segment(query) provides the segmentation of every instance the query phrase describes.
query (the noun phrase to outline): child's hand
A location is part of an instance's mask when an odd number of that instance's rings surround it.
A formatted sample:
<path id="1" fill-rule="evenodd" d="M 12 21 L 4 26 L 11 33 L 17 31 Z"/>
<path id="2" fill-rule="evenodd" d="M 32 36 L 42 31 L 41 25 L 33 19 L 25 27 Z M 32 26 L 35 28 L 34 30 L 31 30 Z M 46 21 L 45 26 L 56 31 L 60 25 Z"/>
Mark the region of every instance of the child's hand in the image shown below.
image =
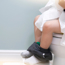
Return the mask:
<path id="1" fill-rule="evenodd" d="M 65 0 L 59 0 L 59 5 L 65 9 Z"/>

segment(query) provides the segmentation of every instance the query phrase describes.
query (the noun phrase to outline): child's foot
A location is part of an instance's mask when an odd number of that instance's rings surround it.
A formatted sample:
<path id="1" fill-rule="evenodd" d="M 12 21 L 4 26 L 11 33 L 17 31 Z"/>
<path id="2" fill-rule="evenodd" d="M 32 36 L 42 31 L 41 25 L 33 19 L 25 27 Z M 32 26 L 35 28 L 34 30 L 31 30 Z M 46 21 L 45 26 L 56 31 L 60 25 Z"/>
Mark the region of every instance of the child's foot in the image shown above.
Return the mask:
<path id="1" fill-rule="evenodd" d="M 34 56 L 39 59 L 40 58 L 43 60 L 52 60 L 52 54 L 49 48 L 48 49 L 44 49 L 39 46 L 35 41 L 28 49 L 29 52 L 30 50 L 31 54 L 32 52 Z"/>
<path id="2" fill-rule="evenodd" d="M 32 56 L 33 54 L 30 52 L 26 50 L 27 51 L 22 52 L 21 55 L 23 58 L 28 58 Z"/>

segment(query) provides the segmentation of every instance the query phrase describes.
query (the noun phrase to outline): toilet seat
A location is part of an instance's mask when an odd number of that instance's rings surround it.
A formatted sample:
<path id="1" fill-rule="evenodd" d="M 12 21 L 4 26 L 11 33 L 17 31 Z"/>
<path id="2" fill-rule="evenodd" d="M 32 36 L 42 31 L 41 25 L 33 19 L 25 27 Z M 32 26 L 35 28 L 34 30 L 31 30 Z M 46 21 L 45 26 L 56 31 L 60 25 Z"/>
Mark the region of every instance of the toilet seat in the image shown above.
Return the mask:
<path id="1" fill-rule="evenodd" d="M 58 45 L 60 45 L 60 43 L 62 39 L 63 34 L 59 34 L 53 33 L 53 37 L 52 42 L 51 44 Z"/>
<path id="2" fill-rule="evenodd" d="M 62 37 L 64 35 L 62 34 L 53 33 L 53 36 L 60 37 Z"/>

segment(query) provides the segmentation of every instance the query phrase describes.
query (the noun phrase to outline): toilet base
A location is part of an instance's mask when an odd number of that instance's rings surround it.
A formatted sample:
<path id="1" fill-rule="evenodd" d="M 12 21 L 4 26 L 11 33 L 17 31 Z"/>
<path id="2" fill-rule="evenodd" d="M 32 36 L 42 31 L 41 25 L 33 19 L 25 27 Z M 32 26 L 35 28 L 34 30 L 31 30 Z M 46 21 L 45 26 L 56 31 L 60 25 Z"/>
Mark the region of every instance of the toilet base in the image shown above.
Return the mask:
<path id="1" fill-rule="evenodd" d="M 51 44 L 50 47 L 51 50 L 54 55 L 53 60 L 53 65 L 65 65 L 65 47 L 64 46 Z"/>
<path id="2" fill-rule="evenodd" d="M 60 57 L 56 56 L 54 56 L 53 65 L 65 65 L 65 58 Z"/>

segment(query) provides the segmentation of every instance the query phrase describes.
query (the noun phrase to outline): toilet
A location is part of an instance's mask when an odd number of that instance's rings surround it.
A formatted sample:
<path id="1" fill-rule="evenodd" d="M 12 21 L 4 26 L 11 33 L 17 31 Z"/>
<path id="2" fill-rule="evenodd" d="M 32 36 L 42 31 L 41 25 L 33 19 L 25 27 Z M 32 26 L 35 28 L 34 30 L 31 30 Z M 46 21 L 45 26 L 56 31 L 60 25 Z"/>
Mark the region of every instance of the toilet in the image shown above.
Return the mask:
<path id="1" fill-rule="evenodd" d="M 60 43 L 63 35 L 61 34 L 53 34 L 53 39 L 51 44 L 50 47 L 51 50 L 54 55 L 53 61 L 53 65 L 65 65 L 65 46 L 61 45 Z"/>
<path id="2" fill-rule="evenodd" d="M 25 62 L 23 62 L 27 65 L 65 65 L 65 46 L 61 45 L 60 43 L 63 35 L 61 34 L 59 34 L 53 33 L 53 37 L 52 42 L 50 46 L 51 51 L 53 56 L 53 60 L 49 62 L 43 63 L 45 62 L 41 62 L 33 56 L 29 57 L 31 58 L 25 59 Z M 50 64 L 50 62 L 51 62 L 51 63 Z"/>

